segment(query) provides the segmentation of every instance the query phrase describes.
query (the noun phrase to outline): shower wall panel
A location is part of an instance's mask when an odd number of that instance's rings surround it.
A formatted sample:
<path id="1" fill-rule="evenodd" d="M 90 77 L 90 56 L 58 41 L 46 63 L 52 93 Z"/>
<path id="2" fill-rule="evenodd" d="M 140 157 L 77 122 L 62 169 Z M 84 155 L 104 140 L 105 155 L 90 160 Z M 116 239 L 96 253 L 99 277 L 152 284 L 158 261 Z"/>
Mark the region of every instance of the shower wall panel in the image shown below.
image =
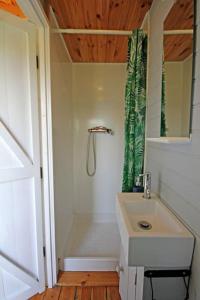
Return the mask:
<path id="1" fill-rule="evenodd" d="M 123 158 L 123 148 L 124 140 L 123 136 L 124 114 L 124 90 L 126 78 L 126 64 L 86 64 L 73 64 L 73 99 L 74 121 L 74 147 L 73 151 L 74 155 L 74 206 L 76 214 L 92 214 L 94 219 L 106 221 L 110 221 L 114 219 L 116 193 L 121 191 Z M 105 126 L 114 130 L 114 135 L 104 134 L 100 133 L 96 135 L 96 143 L 97 165 L 96 173 L 93 177 L 89 177 L 86 172 L 86 153 L 88 137 L 88 128 L 100 125 Z"/>
<path id="2" fill-rule="evenodd" d="M 53 144 L 54 166 L 54 179 L 55 201 L 55 216 L 56 238 L 56 247 L 57 257 L 62 258 L 67 240 L 68 234 L 71 228 L 73 216 L 73 121 L 72 98 L 72 65 L 69 61 L 65 47 L 59 35 L 52 33 L 51 36 L 51 68 L 52 90 L 52 106 L 53 128 Z M 51 16 L 51 26 L 55 28 L 54 19 Z"/>

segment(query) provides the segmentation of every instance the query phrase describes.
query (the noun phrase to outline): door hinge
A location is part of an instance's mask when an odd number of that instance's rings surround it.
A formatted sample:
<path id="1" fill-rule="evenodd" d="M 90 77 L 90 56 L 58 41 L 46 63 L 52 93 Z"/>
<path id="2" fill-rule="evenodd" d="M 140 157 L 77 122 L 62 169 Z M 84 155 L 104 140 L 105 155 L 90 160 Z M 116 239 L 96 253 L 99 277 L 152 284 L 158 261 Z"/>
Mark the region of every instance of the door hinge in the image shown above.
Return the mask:
<path id="1" fill-rule="evenodd" d="M 40 167 L 40 178 L 43 179 L 43 169 L 44 168 Z"/>
<path id="2" fill-rule="evenodd" d="M 47 247 L 43 246 L 43 256 L 46 257 L 46 248 Z"/>
<path id="3" fill-rule="evenodd" d="M 38 70 L 39 68 L 39 58 L 37 54 L 36 59 L 36 66 Z"/>

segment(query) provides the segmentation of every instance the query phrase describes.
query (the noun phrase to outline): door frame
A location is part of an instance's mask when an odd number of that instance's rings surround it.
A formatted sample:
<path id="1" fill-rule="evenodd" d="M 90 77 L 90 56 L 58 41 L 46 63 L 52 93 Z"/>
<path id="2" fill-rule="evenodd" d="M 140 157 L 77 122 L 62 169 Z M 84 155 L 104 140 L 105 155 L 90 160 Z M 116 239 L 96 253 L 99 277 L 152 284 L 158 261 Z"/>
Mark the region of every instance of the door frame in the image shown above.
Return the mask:
<path id="1" fill-rule="evenodd" d="M 50 57 L 50 30 L 49 23 L 43 8 L 39 0 L 18 0 L 18 3 L 29 20 L 37 26 L 38 34 L 37 40 L 38 44 L 39 74 L 39 85 L 38 89 L 39 93 L 40 117 L 41 127 L 40 131 L 41 147 L 41 164 L 43 176 L 42 183 L 43 220 L 43 232 L 45 244 L 45 254 L 46 262 L 45 260 L 46 283 L 49 288 L 53 287 L 57 281 L 56 245 L 55 238 L 55 226 L 54 203 L 54 191 L 53 168 L 53 152 L 52 129 L 51 91 Z"/>

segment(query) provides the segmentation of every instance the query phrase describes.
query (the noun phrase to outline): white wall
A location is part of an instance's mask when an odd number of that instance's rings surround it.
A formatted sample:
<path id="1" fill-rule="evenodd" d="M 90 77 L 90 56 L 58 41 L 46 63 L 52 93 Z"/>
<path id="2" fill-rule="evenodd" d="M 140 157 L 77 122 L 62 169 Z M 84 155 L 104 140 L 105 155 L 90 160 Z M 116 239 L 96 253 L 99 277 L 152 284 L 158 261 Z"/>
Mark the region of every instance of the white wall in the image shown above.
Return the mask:
<path id="1" fill-rule="evenodd" d="M 51 33 L 51 65 L 52 87 L 52 106 L 53 128 L 54 176 L 55 200 L 56 245 L 57 256 L 62 258 L 67 238 L 68 233 L 71 227 L 73 212 L 73 118 L 72 95 L 72 65 L 69 61 L 66 50 L 62 41 L 58 34 Z M 51 15 L 51 27 L 55 27 L 55 23 Z"/>
<path id="2" fill-rule="evenodd" d="M 74 196 L 75 212 L 78 214 L 93 214 L 94 218 L 99 217 L 111 220 L 115 211 L 115 201 L 116 193 L 120 191 L 122 182 L 121 177 L 123 161 L 123 148 L 124 140 L 123 135 L 124 113 L 124 90 L 126 78 L 126 64 L 73 64 L 73 95 L 74 117 Z M 95 177 L 89 177 L 86 173 L 86 153 L 88 134 L 88 128 L 98 125 L 102 125 L 112 129 L 114 132 L 114 136 L 101 134 L 97 135 L 97 168 Z"/>
<path id="3" fill-rule="evenodd" d="M 167 132 L 167 136 L 171 137 L 176 136 L 174 137 L 182 136 L 181 129 L 182 131 L 182 108 L 181 110 L 183 103 L 183 88 L 182 84 L 183 82 L 183 78 L 182 74 L 183 72 L 182 63 L 180 62 L 166 62 L 165 64 L 165 68 L 166 90 L 166 104 L 165 108 L 166 116 Z"/>
<path id="4" fill-rule="evenodd" d="M 198 13 L 196 66 L 195 83 L 195 90 L 193 110 L 192 139 L 191 143 L 186 145 L 176 145 L 158 144 L 147 142 L 147 169 L 152 172 L 152 185 L 153 191 L 158 193 L 177 214 L 192 228 L 197 240 L 194 261 L 190 295 L 190 300 L 200 300 L 200 287 L 199 283 L 200 273 L 200 175 L 199 177 L 200 164 L 200 74 L 200 0 L 198 0 Z M 161 72 L 158 76 L 158 70 L 161 70 L 161 63 L 162 27 L 161 21 L 158 13 L 157 16 L 154 12 L 158 6 L 173 3 L 169 0 L 163 2 L 155 0 L 152 8 L 152 12 L 150 15 L 151 23 L 158 22 L 156 27 L 151 31 L 150 40 L 150 59 L 151 59 L 149 72 L 151 76 L 148 93 L 148 136 L 158 137 L 160 125 L 160 115 L 155 112 L 160 111 Z M 171 287 L 168 281 L 165 288 L 159 287 L 157 281 L 157 290 L 155 298 L 162 300 L 183 300 L 184 287 L 182 279 L 173 281 L 177 284 Z M 162 7 L 158 10 L 162 13 Z"/>
<path id="5" fill-rule="evenodd" d="M 167 132 L 167 136 L 172 137 L 181 137 L 179 136 L 185 137 L 189 136 L 189 128 L 190 112 L 191 96 L 192 74 L 192 56 L 183 61 L 177 62 L 165 62 L 165 68 L 166 90 L 166 106 L 165 110 L 166 114 Z"/>
<path id="6" fill-rule="evenodd" d="M 191 93 L 192 79 L 191 81 L 192 75 L 192 56 L 191 56 L 183 61 L 183 101 L 184 105 L 182 107 L 182 126 L 181 131 L 183 136 L 188 136 L 188 131 L 190 120 L 190 115 L 188 112 L 190 111 L 191 103 Z"/>

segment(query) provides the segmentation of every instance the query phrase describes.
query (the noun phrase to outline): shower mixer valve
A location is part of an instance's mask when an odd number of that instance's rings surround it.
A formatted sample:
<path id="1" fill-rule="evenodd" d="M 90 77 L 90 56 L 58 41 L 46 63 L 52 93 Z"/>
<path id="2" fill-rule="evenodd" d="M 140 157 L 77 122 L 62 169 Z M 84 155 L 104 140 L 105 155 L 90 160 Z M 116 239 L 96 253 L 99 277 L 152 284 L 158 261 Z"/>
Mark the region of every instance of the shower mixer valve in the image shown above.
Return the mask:
<path id="1" fill-rule="evenodd" d="M 110 129 L 106 127 L 102 126 L 98 126 L 88 129 L 88 132 L 93 133 L 105 133 L 113 135 L 113 133 L 112 129 Z"/>

